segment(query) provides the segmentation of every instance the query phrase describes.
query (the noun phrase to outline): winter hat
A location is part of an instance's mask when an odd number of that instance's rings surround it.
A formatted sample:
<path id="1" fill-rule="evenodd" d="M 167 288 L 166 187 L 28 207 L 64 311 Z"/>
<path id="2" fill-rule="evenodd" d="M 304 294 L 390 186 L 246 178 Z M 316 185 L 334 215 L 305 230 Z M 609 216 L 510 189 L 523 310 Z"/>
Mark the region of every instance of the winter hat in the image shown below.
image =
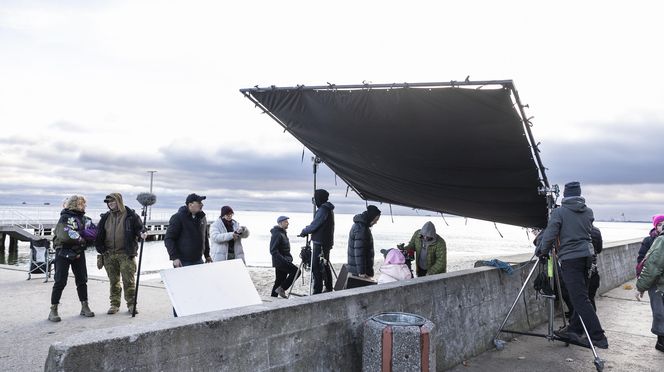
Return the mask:
<path id="1" fill-rule="evenodd" d="M 581 190 L 580 183 L 576 181 L 572 182 L 565 184 L 563 197 L 570 197 L 581 196 Z"/>
<path id="2" fill-rule="evenodd" d="M 328 201 L 329 195 L 328 191 L 327 191 L 323 189 L 316 189 L 314 193 L 314 201 L 317 207 Z"/>
<path id="3" fill-rule="evenodd" d="M 229 206 L 223 206 L 221 209 L 221 217 L 225 216 L 230 213 L 233 214 L 235 214 L 234 213 L 233 209 Z"/>
<path id="4" fill-rule="evenodd" d="M 656 227 L 658 223 L 664 221 L 664 215 L 656 215 L 654 216 L 653 217 L 653 226 Z"/>
<path id="5" fill-rule="evenodd" d="M 372 222 L 377 216 L 381 215 L 381 211 L 375 206 L 374 205 L 371 205 L 367 206 L 366 214 L 368 223 Z"/>
<path id="6" fill-rule="evenodd" d="M 399 249 L 390 249 L 387 253 L 384 263 L 387 264 L 405 264 L 405 258 L 403 254 L 401 253 Z"/>

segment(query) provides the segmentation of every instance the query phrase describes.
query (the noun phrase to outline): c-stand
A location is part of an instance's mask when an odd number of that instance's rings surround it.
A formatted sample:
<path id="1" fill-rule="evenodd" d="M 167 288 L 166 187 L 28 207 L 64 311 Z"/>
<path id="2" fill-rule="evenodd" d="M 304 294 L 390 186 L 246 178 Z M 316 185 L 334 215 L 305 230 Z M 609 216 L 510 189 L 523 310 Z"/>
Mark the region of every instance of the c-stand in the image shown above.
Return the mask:
<path id="1" fill-rule="evenodd" d="M 604 361 L 599 357 L 591 339 L 585 323 L 579 314 L 578 315 L 585 334 L 587 338 L 588 344 L 578 342 L 572 339 L 560 337 L 554 333 L 555 305 L 556 293 L 561 294 L 562 292 L 560 282 L 560 266 L 558 261 L 557 252 L 558 247 L 554 247 L 545 263 L 538 259 L 534 264 L 512 305 L 493 340 L 497 350 L 502 350 L 505 345 L 505 341 L 499 339 L 500 334 L 504 332 L 508 333 L 539 337 L 543 337 L 550 341 L 563 341 L 567 345 L 572 344 L 591 349 L 594 357 L 594 364 L 597 370 L 601 372 L 604 366 Z M 516 305 L 533 276 L 539 265 L 546 265 L 546 280 L 549 290 L 547 291 L 542 291 L 542 295 L 547 301 L 548 330 L 547 334 L 542 334 L 510 330 L 505 330 L 504 328 Z M 539 190 L 546 193 L 550 213 L 555 206 L 555 201 L 559 193 L 559 189 L 557 185 L 553 185 L 552 189 Z M 563 305 L 563 301 L 559 301 L 561 316 L 563 323 L 562 329 L 566 327 L 566 319 Z M 556 291 L 551 290 L 555 284 Z M 530 260 L 531 262 L 535 256 L 533 255 Z"/>

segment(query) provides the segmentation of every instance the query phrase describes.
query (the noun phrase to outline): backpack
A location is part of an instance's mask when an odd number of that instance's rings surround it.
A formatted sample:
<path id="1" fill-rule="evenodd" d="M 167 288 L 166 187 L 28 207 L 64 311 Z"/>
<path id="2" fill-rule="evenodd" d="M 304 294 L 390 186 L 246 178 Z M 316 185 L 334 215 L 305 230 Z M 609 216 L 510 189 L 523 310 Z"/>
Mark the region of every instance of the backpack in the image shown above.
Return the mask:
<path id="1" fill-rule="evenodd" d="M 650 253 L 649 251 L 644 258 L 636 265 L 636 277 L 639 278 L 644 267 L 649 256 L 649 252 Z"/>

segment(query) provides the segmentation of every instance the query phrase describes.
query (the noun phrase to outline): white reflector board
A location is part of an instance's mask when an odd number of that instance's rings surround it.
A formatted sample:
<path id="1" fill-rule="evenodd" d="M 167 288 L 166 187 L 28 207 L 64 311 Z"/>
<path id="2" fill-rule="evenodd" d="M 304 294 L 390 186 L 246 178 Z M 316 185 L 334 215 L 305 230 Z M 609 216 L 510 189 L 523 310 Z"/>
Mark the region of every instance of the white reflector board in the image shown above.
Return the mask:
<path id="1" fill-rule="evenodd" d="M 184 316 L 252 305 L 263 303 L 251 279 L 248 271 L 241 259 L 231 260 L 162 270 L 160 274 L 172 304 L 179 316 Z"/>

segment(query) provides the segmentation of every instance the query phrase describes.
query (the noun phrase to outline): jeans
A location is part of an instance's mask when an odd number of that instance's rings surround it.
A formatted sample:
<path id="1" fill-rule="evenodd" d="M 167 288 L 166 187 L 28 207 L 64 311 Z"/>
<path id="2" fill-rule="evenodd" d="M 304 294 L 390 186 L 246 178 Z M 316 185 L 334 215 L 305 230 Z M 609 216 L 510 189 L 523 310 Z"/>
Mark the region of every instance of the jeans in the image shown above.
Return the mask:
<path id="1" fill-rule="evenodd" d="M 648 290 L 653 318 L 651 332 L 658 336 L 664 336 L 664 293 L 658 292 L 656 286 L 654 286 Z"/>
<path id="2" fill-rule="evenodd" d="M 271 297 L 278 297 L 278 293 L 277 295 L 276 290 L 279 286 L 285 291 L 287 291 L 295 280 L 297 280 L 296 274 L 298 271 L 298 267 L 293 264 L 289 262 L 288 264 L 285 264 L 279 267 L 275 268 L 275 281 L 271 293 Z"/>
<path id="3" fill-rule="evenodd" d="M 330 247 L 324 247 L 317 243 L 313 243 L 313 253 L 312 251 L 313 259 L 312 272 L 314 281 L 313 294 L 317 294 L 322 292 L 323 282 L 327 291 L 332 291 L 333 287 L 331 270 L 329 264 Z M 324 257 L 328 264 L 323 264 L 322 260 L 320 260 L 320 257 Z"/>
<path id="4" fill-rule="evenodd" d="M 87 270 L 85 256 L 85 252 L 82 252 L 78 258 L 70 261 L 70 260 L 59 255 L 59 249 L 55 259 L 55 266 L 54 283 L 52 291 L 51 302 L 52 306 L 59 303 L 63 291 L 67 283 L 69 270 L 70 266 L 74 275 L 79 301 L 88 301 L 87 284 Z"/>
<path id="5" fill-rule="evenodd" d="M 561 261 L 562 277 L 568 292 L 570 300 L 574 308 L 574 312 L 570 320 L 569 330 L 577 334 L 581 335 L 585 334 L 579 317 L 582 319 L 592 340 L 601 340 L 605 338 L 604 331 L 588 297 L 588 271 L 592 263 L 591 257 L 578 258 Z"/>
<path id="6" fill-rule="evenodd" d="M 200 259 L 196 261 L 188 261 L 180 260 L 182 267 L 194 265 L 202 264 L 205 262 L 201 259 Z M 174 307 L 173 309 L 173 313 L 174 317 L 178 317 L 177 313 L 176 312 Z"/>

